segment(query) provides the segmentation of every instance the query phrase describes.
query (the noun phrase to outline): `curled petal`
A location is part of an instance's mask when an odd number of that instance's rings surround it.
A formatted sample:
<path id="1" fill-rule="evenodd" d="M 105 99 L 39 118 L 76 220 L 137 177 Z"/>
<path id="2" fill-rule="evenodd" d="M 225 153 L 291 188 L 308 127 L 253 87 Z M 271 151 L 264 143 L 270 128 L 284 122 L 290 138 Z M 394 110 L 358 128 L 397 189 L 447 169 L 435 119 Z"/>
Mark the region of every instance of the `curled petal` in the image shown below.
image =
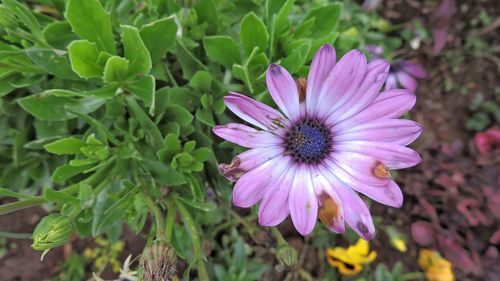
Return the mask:
<path id="1" fill-rule="evenodd" d="M 295 81 L 285 68 L 279 65 L 271 64 L 268 69 L 266 73 L 266 78 L 267 86 L 272 97 L 275 102 L 283 112 L 288 118 L 293 120 L 297 119 L 300 115 L 299 102 L 299 97 L 297 87 Z"/>
<path id="2" fill-rule="evenodd" d="M 266 131 L 259 131 L 255 129 L 245 125 L 233 123 L 228 123 L 230 124 L 215 126 L 212 130 L 216 135 L 228 141 L 239 145 L 245 147 L 249 148 L 264 147 L 276 146 L 282 144 L 282 139 L 276 135 L 273 134 Z"/>
<path id="3" fill-rule="evenodd" d="M 403 200 L 402 194 L 398 186 L 391 180 L 388 181 L 386 185 L 380 186 L 375 186 L 369 185 L 363 182 L 358 180 L 359 179 L 347 172 L 335 162 L 329 160 L 326 164 L 330 170 L 344 185 L 365 195 L 376 201 L 385 205 L 397 208 L 401 207 Z"/>
<path id="4" fill-rule="evenodd" d="M 375 236 L 375 228 L 368 208 L 361 198 L 351 189 L 336 177 L 332 172 L 327 169 L 322 169 L 321 172 L 335 190 L 344 206 L 344 216 L 346 221 L 355 232 L 361 237 L 366 240 L 372 240 Z"/>
<path id="5" fill-rule="evenodd" d="M 352 152 L 339 151 L 335 152 L 331 155 L 331 159 L 340 167 L 358 181 L 363 183 L 367 185 L 376 186 L 381 186 L 385 185 L 389 182 L 390 178 L 388 174 L 384 175 L 383 173 L 376 173 L 376 169 L 380 164 L 379 160 L 371 156 Z"/>
<path id="6" fill-rule="evenodd" d="M 219 169 L 226 178 L 231 181 L 237 181 L 243 174 L 267 161 L 271 160 L 275 157 L 283 154 L 284 150 L 279 147 L 270 147 L 266 148 L 254 148 L 246 151 L 238 155 L 234 158 L 230 164 L 226 164 L 224 163 L 219 165 Z"/>
<path id="7" fill-rule="evenodd" d="M 321 221 L 332 231 L 338 233 L 345 233 L 344 208 L 340 199 L 335 191 L 335 188 L 330 185 L 330 184 L 323 175 L 318 169 L 313 169 L 312 177 L 313 185 L 318 198 L 320 207 L 318 211 L 318 216 Z"/>
<path id="8" fill-rule="evenodd" d="M 274 109 L 258 101 L 237 93 L 230 92 L 230 94 L 223 98 L 227 107 L 240 118 L 264 130 L 275 131 L 285 128 L 285 119 L 283 115 Z"/>

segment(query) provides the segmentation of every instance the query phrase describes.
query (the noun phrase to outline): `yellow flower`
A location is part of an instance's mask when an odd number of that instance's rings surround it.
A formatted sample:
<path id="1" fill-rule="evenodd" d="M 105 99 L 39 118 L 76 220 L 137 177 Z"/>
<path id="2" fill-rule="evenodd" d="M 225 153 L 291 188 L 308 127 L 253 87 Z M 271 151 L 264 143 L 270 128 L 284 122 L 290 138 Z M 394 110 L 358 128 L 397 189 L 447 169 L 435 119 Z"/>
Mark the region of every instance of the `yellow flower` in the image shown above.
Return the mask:
<path id="1" fill-rule="evenodd" d="M 347 248 L 338 247 L 332 248 L 327 249 L 327 260 L 330 265 L 338 268 L 339 272 L 343 275 L 352 276 L 357 274 L 362 271 L 363 265 L 371 263 L 376 258 L 377 254 L 375 251 L 369 251 L 369 246 L 367 241 L 359 239 L 356 244 Z"/>
<path id="2" fill-rule="evenodd" d="M 407 251 L 407 248 L 406 243 L 403 239 L 399 238 L 394 238 L 396 239 L 391 240 L 392 243 L 395 248 L 401 252 L 403 252 L 403 253 Z"/>
<path id="3" fill-rule="evenodd" d="M 422 249 L 419 254 L 418 263 L 422 269 L 426 272 L 427 280 L 430 281 L 454 281 L 454 275 L 452 269 L 452 264 L 441 256 L 438 252 L 427 249 Z"/>

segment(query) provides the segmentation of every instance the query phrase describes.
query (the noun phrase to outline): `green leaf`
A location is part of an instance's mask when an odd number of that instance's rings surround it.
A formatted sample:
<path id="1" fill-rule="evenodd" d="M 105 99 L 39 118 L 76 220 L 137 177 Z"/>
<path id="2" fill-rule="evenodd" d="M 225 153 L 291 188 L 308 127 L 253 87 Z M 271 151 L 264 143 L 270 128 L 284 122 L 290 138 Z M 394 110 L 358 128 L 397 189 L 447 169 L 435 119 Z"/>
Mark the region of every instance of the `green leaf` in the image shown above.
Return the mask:
<path id="1" fill-rule="evenodd" d="M 116 54 L 116 46 L 113 37 L 110 16 L 104 9 L 99 1 L 100 0 L 68 0 L 65 16 L 71 25 L 74 32 L 81 37 L 97 44 L 97 48 L 102 51 L 105 51 L 111 54 Z"/>
<path id="2" fill-rule="evenodd" d="M 153 22 L 143 26 L 140 31 L 140 35 L 151 56 L 152 62 L 160 60 L 165 57 L 167 51 L 175 42 L 175 38 L 177 31 L 177 26 L 173 18 L 164 18 Z"/>
<path id="3" fill-rule="evenodd" d="M 9 9 L 20 21 L 22 23 L 27 26 L 34 35 L 39 39 L 43 39 L 42 33 L 40 27 L 40 25 L 36 18 L 26 6 L 14 0 L 3 0 L 3 5 Z"/>
<path id="4" fill-rule="evenodd" d="M 72 154 L 79 154 L 81 153 L 80 148 L 81 148 L 86 145 L 85 142 L 80 139 L 79 139 L 72 137 L 68 137 L 70 138 L 66 138 L 60 139 L 54 142 L 44 145 L 45 150 L 51 153 L 59 155 Z"/>
<path id="5" fill-rule="evenodd" d="M 44 188 L 42 196 L 43 195 L 44 199 L 50 202 L 53 202 L 61 204 L 71 204 L 78 203 L 78 200 L 72 196 L 69 195 L 64 192 L 53 190 L 55 189 L 48 188 Z"/>
<path id="6" fill-rule="evenodd" d="M 79 195 L 80 205 L 82 209 L 86 209 L 92 207 L 95 201 L 96 196 L 95 195 L 93 188 L 89 184 L 82 183 L 80 186 L 79 191 Z"/>
<path id="7" fill-rule="evenodd" d="M 165 120 L 173 121 L 177 122 L 180 126 L 188 125 L 193 121 L 193 117 L 191 113 L 184 108 L 180 106 L 172 104 L 172 105 L 167 106 L 166 111 L 164 117 Z"/>
<path id="8" fill-rule="evenodd" d="M 307 58 L 307 54 L 308 54 L 311 47 L 311 43 L 310 40 L 306 40 L 301 44 L 293 48 L 292 52 L 285 58 L 283 60 L 282 64 L 284 68 L 285 68 L 292 74 L 296 73 L 300 68 L 302 66 L 303 66 Z"/>
<path id="9" fill-rule="evenodd" d="M 204 212 L 210 212 L 214 210 L 217 206 L 216 204 L 212 202 L 208 203 L 199 202 L 191 200 L 186 199 L 182 197 L 177 197 L 177 199 L 178 199 L 184 203 L 196 209 L 200 210 Z"/>
<path id="10" fill-rule="evenodd" d="M 51 180 L 55 182 L 62 182 L 79 174 L 89 169 L 91 167 L 89 166 L 77 166 L 79 167 L 68 165 L 64 165 L 57 167 L 53 173 L 52 172 Z"/>
<path id="11" fill-rule="evenodd" d="M 212 0 L 200 0 L 198 4 L 194 7 L 198 16 L 199 20 L 199 22 L 207 22 L 210 29 L 215 32 L 218 25 L 218 13 L 217 8 L 216 1 Z"/>
<path id="12" fill-rule="evenodd" d="M 289 26 L 288 17 L 293 8 L 293 3 L 294 5 L 295 0 L 287 0 L 278 12 L 275 25 L 275 30 L 276 34 L 281 34 L 286 31 L 286 27 Z"/>
<path id="13" fill-rule="evenodd" d="M 127 59 L 116 56 L 113 56 L 108 59 L 104 68 L 104 81 L 107 83 L 119 82 L 122 83 L 127 79 L 129 71 L 129 62 Z"/>
<path id="14" fill-rule="evenodd" d="M 137 96 L 144 102 L 149 109 L 150 116 L 154 114 L 155 106 L 155 80 L 153 76 L 150 75 L 143 77 L 136 81 L 128 82 L 125 86 L 128 91 Z"/>
<path id="15" fill-rule="evenodd" d="M 176 41 L 177 58 L 182 68 L 183 77 L 188 80 L 193 76 L 196 71 L 201 70 L 207 70 L 204 64 L 189 51 L 179 37 Z"/>
<path id="16" fill-rule="evenodd" d="M 49 121 L 61 121 L 76 118 L 75 114 L 70 114 L 70 110 L 86 114 L 94 111 L 104 104 L 104 100 L 91 97 L 80 99 L 76 99 L 68 97 L 61 97 L 45 93 L 34 95 L 19 99 L 17 101 L 23 109 L 40 120 Z"/>
<path id="17" fill-rule="evenodd" d="M 46 25 L 43 31 L 43 35 L 48 44 L 55 48 L 60 49 L 65 49 L 73 41 L 79 38 L 71 31 L 71 26 L 68 22 L 64 21 L 65 22 L 53 22 Z"/>
<path id="18" fill-rule="evenodd" d="M 310 11 L 303 21 L 305 21 L 311 18 L 315 17 L 314 25 L 312 28 L 311 38 L 323 37 L 329 34 L 334 31 L 337 27 L 343 7 L 342 3 L 334 3 L 324 6 L 320 7 Z"/>
<path id="19" fill-rule="evenodd" d="M 212 77 L 210 73 L 206 71 L 197 71 L 190 81 L 189 80 L 189 85 L 194 88 L 199 90 L 208 91 L 210 90 L 210 87 L 212 83 Z"/>
<path id="20" fill-rule="evenodd" d="M 129 61 L 129 75 L 135 75 L 137 74 L 144 75 L 148 74 L 152 66 L 151 58 L 149 53 L 141 37 L 137 28 L 130 26 L 122 25 L 122 40 L 124 47 L 125 56 Z"/>
<path id="21" fill-rule="evenodd" d="M 198 109 L 195 115 L 198 120 L 203 123 L 209 126 L 215 126 L 215 121 L 214 123 L 213 115 L 211 110 L 203 109 Z"/>
<path id="22" fill-rule="evenodd" d="M 239 49 L 236 42 L 229 36 L 208 36 L 203 39 L 204 48 L 206 52 L 208 57 L 213 61 L 217 63 L 221 64 L 230 69 L 232 65 L 236 63 L 241 64 L 241 58 Z"/>
<path id="23" fill-rule="evenodd" d="M 244 51 L 247 56 L 251 54 L 254 48 L 255 47 L 259 47 L 259 52 L 265 52 L 267 48 L 269 39 L 269 35 L 266 27 L 260 18 L 258 18 L 256 14 L 251 12 L 243 18 L 241 23 L 240 30 L 240 40 Z"/>
<path id="24" fill-rule="evenodd" d="M 97 46 L 93 43 L 86 40 L 78 40 L 72 42 L 68 47 L 69 57 L 71 62 L 71 66 L 74 72 L 79 76 L 86 79 L 100 77 L 103 75 L 103 69 L 98 63 L 99 52 Z"/>
<path id="25" fill-rule="evenodd" d="M 0 188 L 0 198 L 3 197 L 12 197 L 22 199 L 27 199 L 32 197 L 28 195 L 15 192 L 12 191 L 4 188 Z"/>
<path id="26" fill-rule="evenodd" d="M 62 54 L 52 49 L 29 48 L 24 50 L 26 54 L 36 65 L 40 67 L 48 73 L 52 74 L 60 78 L 72 80 L 77 80 L 79 79 L 72 69 L 70 61 L 68 54 Z"/>

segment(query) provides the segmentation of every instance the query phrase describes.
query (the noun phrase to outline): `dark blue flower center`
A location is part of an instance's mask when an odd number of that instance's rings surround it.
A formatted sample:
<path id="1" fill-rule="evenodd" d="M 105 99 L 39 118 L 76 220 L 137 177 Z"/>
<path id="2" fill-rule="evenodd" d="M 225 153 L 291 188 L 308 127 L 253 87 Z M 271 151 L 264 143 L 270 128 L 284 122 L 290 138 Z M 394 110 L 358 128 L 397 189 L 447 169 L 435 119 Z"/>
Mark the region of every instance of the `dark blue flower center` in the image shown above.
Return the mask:
<path id="1" fill-rule="evenodd" d="M 329 130 L 322 124 L 316 121 L 301 121 L 290 130 L 286 137 L 286 148 L 288 153 L 298 162 L 311 163 L 316 163 L 325 158 L 330 149 L 331 143 L 331 138 Z"/>

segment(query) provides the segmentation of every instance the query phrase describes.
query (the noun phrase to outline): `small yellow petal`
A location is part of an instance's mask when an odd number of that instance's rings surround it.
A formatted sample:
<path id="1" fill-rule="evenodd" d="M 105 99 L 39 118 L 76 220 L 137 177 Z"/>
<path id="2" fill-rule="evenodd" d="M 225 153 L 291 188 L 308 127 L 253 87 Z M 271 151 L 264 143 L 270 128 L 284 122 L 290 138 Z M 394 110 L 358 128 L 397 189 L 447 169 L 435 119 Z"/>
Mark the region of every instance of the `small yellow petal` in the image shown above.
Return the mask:
<path id="1" fill-rule="evenodd" d="M 406 252 L 407 250 L 406 242 L 403 239 L 397 238 L 392 241 L 395 248 L 401 252 Z"/>

